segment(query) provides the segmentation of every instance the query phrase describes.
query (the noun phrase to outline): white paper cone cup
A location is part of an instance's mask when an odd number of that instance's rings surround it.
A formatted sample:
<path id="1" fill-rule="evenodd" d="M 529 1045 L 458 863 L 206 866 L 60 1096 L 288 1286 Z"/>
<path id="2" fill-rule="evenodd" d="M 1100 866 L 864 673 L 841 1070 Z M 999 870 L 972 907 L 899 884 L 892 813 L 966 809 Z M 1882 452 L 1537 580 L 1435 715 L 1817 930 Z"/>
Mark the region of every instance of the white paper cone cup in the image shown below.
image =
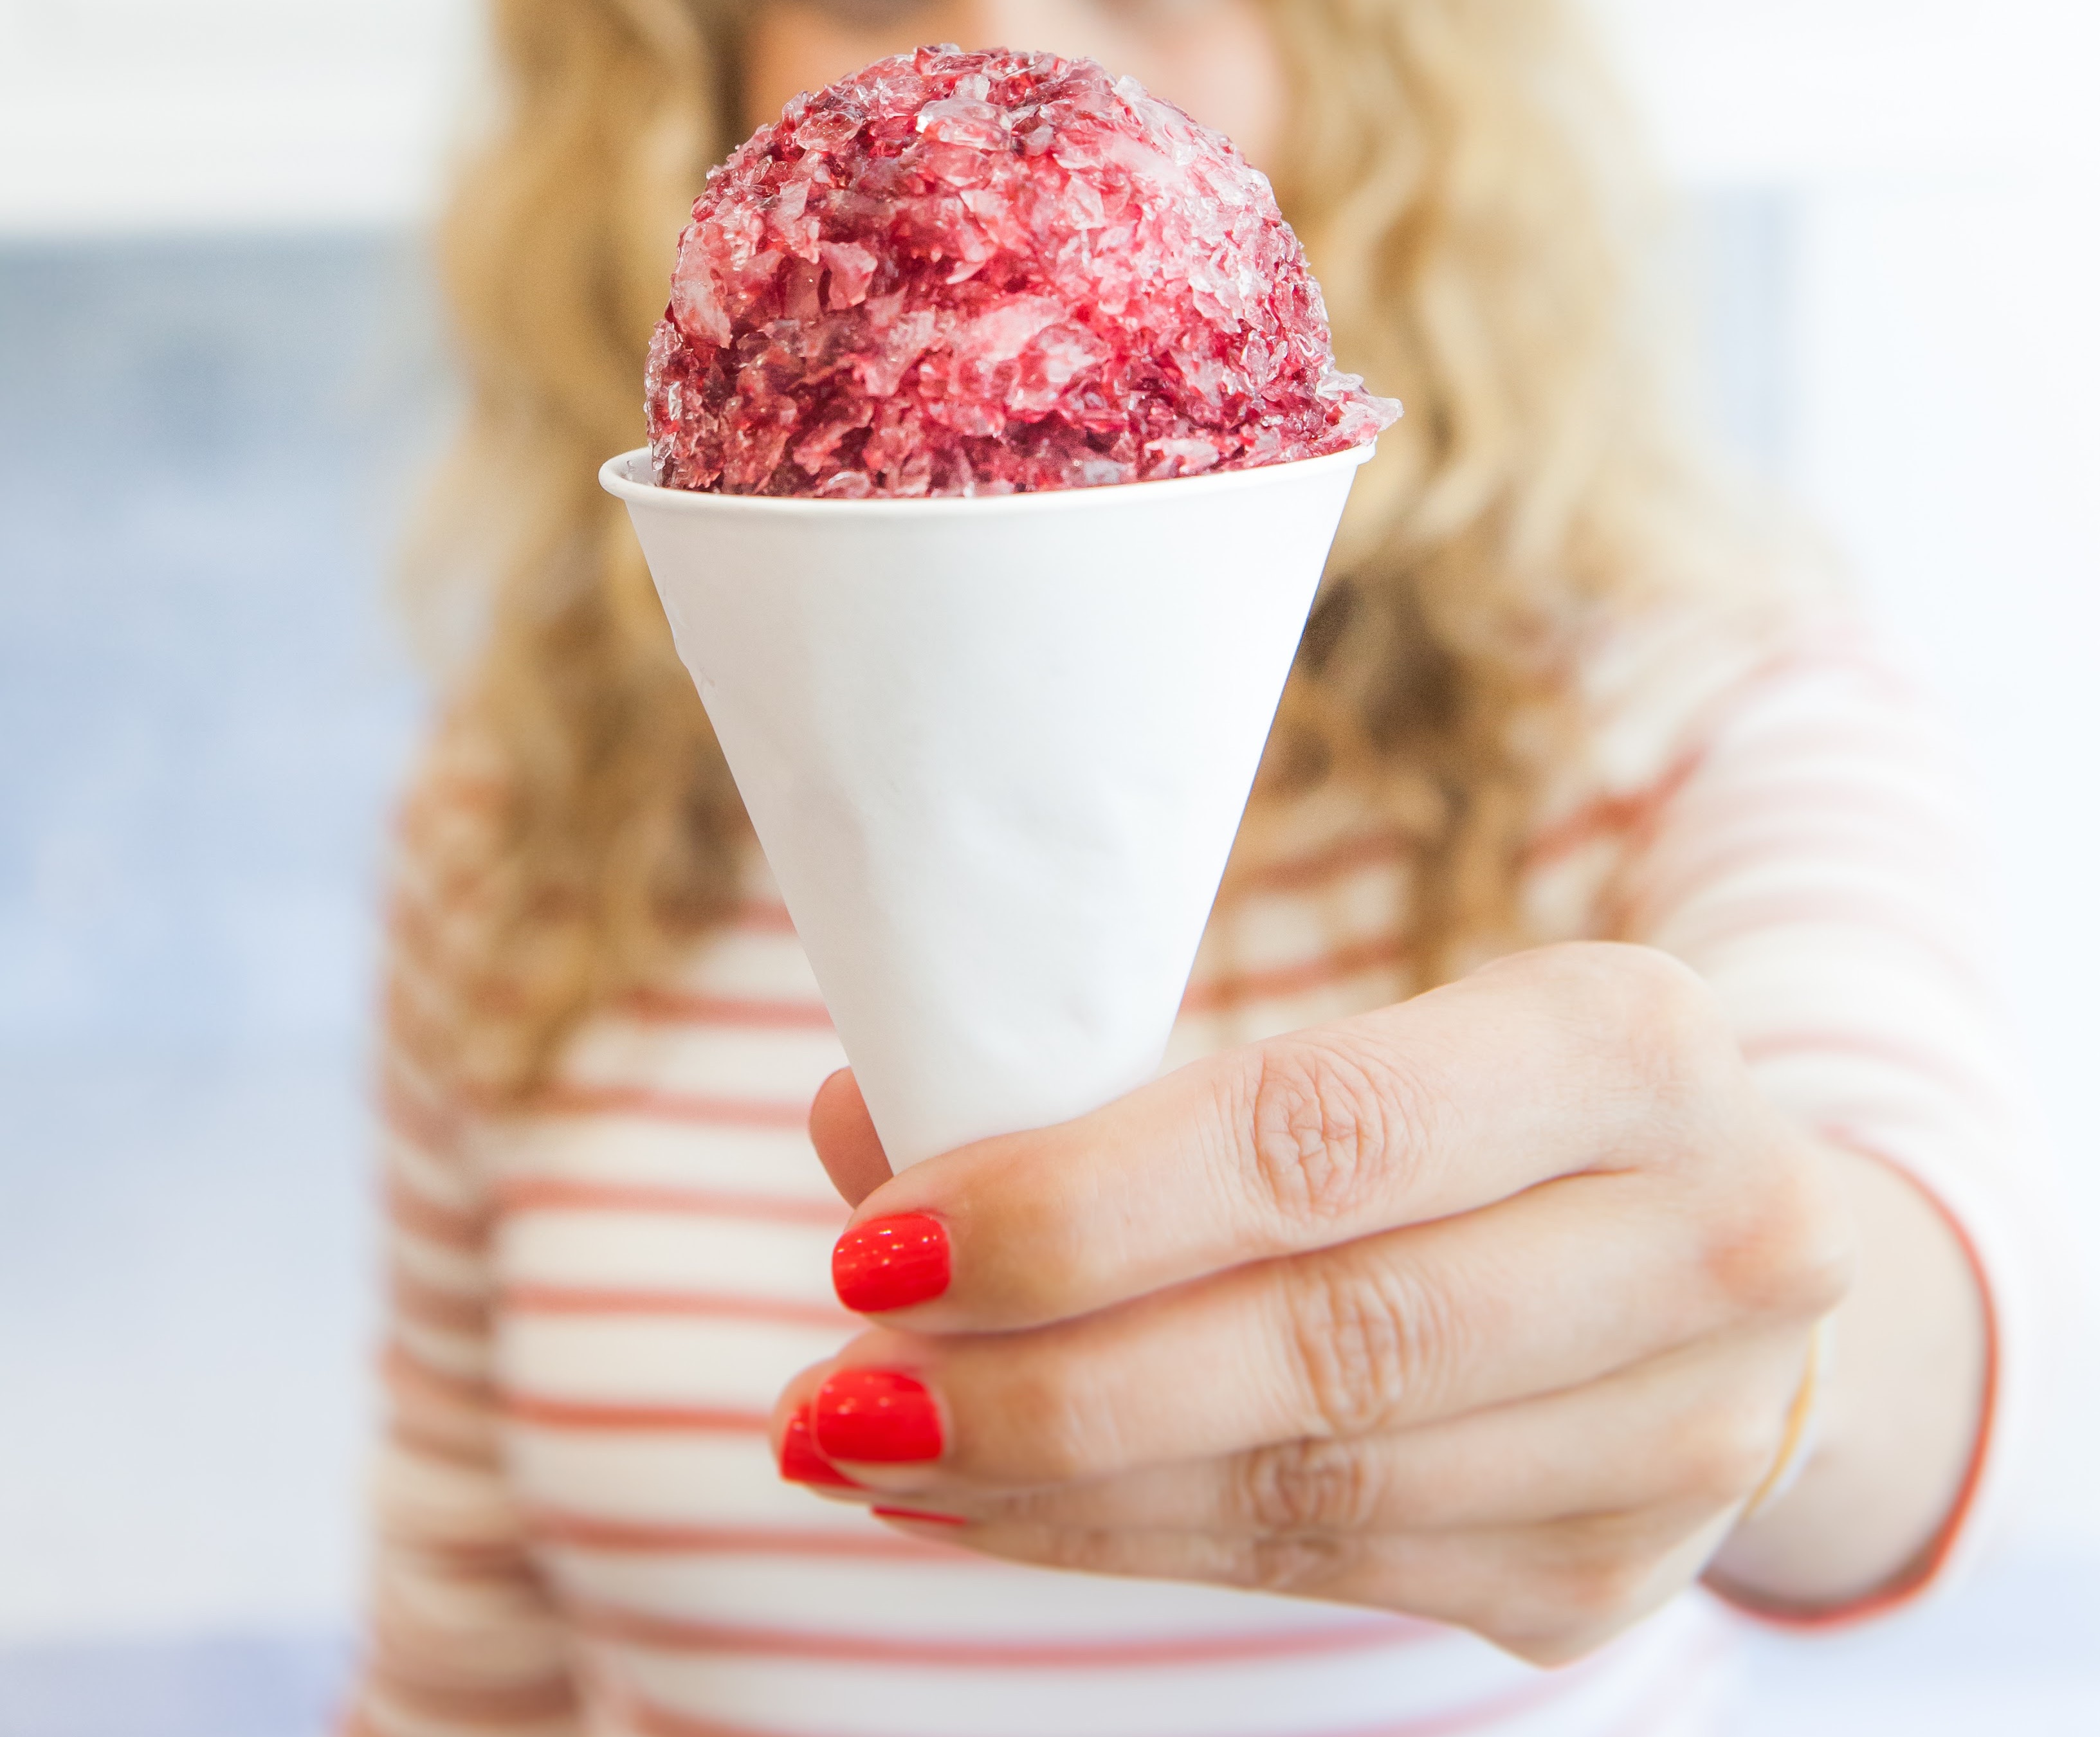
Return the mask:
<path id="1" fill-rule="evenodd" d="M 1162 1057 L 1323 565 L 1363 449 L 1290 465 L 1155 483 L 965 500 L 843 501 L 726 496 L 655 487 L 646 450 L 608 461 L 600 480 L 627 503 L 684 660 L 693 675 L 892 1162 L 899 1168 L 978 1138 L 1054 1123 L 1093 1109 L 1151 1078 Z"/>

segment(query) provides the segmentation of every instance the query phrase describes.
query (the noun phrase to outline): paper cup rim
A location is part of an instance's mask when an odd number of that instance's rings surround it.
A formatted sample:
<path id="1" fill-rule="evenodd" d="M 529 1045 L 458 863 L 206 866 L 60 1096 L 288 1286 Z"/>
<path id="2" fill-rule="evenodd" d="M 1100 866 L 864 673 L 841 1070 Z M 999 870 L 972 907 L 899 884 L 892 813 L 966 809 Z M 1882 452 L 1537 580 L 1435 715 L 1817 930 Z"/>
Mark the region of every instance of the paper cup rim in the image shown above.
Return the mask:
<path id="1" fill-rule="evenodd" d="M 841 499 L 737 495 L 664 487 L 642 478 L 654 474 L 648 447 L 638 447 L 606 461 L 598 474 L 602 488 L 630 504 L 703 514 L 732 513 L 779 518 L 949 517 L 1069 511 L 1115 501 L 1158 497 L 1163 492 L 1213 493 L 1278 484 L 1329 471 L 1352 470 L 1368 461 L 1376 448 L 1374 440 L 1335 453 L 1272 465 L 1159 480 L 976 496 Z"/>

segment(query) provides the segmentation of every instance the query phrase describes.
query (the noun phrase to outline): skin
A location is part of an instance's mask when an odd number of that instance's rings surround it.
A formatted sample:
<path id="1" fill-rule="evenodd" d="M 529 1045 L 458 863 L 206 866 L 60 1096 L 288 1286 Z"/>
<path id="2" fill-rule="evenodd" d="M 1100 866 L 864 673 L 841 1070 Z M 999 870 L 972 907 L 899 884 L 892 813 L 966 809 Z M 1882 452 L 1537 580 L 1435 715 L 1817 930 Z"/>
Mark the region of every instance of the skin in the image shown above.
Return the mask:
<path id="1" fill-rule="evenodd" d="M 993 0 L 991 4 L 949 0 L 917 5 L 908 0 L 778 0 L 759 11 L 745 42 L 745 117 L 752 125 L 773 117 L 796 93 L 822 88 L 876 59 L 931 42 L 955 42 L 966 48 L 1021 47 L 1092 57 L 1120 74 L 1126 73 L 1235 140 L 1253 163 L 1267 163 L 1282 137 L 1288 96 L 1260 8 L 1251 0 Z"/>
<path id="2" fill-rule="evenodd" d="M 952 1515 L 938 1536 L 996 1557 L 1105 1572 L 1254 1587 L 1446 1620 L 1541 1664 L 1581 1656 L 1701 1578 L 1746 1603 L 1807 1614 L 1899 1585 L 1928 1558 L 1957 1502 L 1980 1428 L 1988 1338 L 1975 1275 L 1939 1210 L 1894 1169 L 1811 1139 L 1762 1098 L 1709 990 L 1686 968 L 1648 948 L 1592 945 L 1526 952 L 1396 1007 L 1208 1058 L 1065 1126 L 980 1143 L 893 1178 L 849 1074 L 833 1077 L 814 1104 L 811 1133 L 856 1219 L 928 1212 L 948 1227 L 955 1278 L 940 1299 L 889 1316 L 781 1396 L 774 1440 L 836 1368 L 909 1371 L 935 1395 L 946 1451 L 931 1463 L 844 1467 L 867 1491 L 822 1494 Z M 759 115 L 879 55 L 933 39 L 1091 52 L 1237 135 L 1258 162 L 1279 137 L 1285 92 L 1257 7 L 1233 3 L 925 5 L 844 0 L 766 7 L 748 42 L 749 108 Z M 1838 1351 L 1821 1386 L 1815 1450 L 1791 1489 L 1745 1514 L 1780 1453 L 1817 1320 L 1828 1316 Z"/>

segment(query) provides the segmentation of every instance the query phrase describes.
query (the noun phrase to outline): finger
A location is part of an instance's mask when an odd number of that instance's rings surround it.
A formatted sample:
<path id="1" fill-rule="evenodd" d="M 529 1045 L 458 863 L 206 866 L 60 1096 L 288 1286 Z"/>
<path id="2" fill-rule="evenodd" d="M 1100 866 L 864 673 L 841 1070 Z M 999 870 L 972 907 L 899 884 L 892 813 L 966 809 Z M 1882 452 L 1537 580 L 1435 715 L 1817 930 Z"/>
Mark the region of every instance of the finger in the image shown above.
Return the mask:
<path id="1" fill-rule="evenodd" d="M 980 1522 L 1036 1525 L 1065 1531 L 1154 1530 L 1282 1536 L 1496 1530 L 1654 1509 L 1696 1520 L 1739 1506 L 1763 1479 L 1776 1457 L 1804 1353 L 1800 1335 L 1789 1332 L 1745 1343 L 1710 1342 L 1579 1388 L 1389 1435 L 1345 1440 L 1300 1439 L 1204 1461 L 1159 1466 L 1096 1481 L 1006 1495 L 962 1495 L 951 1506 Z"/>
<path id="2" fill-rule="evenodd" d="M 1727 1531 L 1727 1516 L 1695 1527 L 1643 1514 L 1494 1532 L 1449 1532 L 1349 1538 L 1329 1535 L 1282 1538 L 1123 1530 L 1083 1531 L 995 1522 L 939 1528 L 944 1539 L 1000 1559 L 1097 1574 L 1212 1584 L 1391 1611 L 1468 1629 L 1536 1664 L 1563 1664 L 1600 1647 L 1692 1583 Z"/>
<path id="3" fill-rule="evenodd" d="M 1593 946 L 1528 954 L 1393 1008 L 1196 1062 L 1090 1115 L 1049 1130 L 988 1140 L 911 1168 L 863 1201 L 850 1237 L 876 1218 L 924 1215 L 946 1225 L 952 1263 L 946 1290 L 906 1317 L 930 1331 L 1004 1330 L 1069 1318 L 1229 1267 L 1472 1210 L 1553 1179 L 1590 1170 L 1630 1168 L 1665 1148 L 1673 1154 L 1754 1135 L 1756 1112 L 1727 1096 L 1742 1065 L 1695 977 L 1648 950 Z"/>
<path id="4" fill-rule="evenodd" d="M 803 1370 L 789 1382 L 776 1402 L 767 1432 L 775 1467 L 781 1479 L 825 1499 L 864 1506 L 879 1498 L 823 1454 L 814 1427 L 814 1403 L 833 1365 L 820 1364 Z"/>
<path id="5" fill-rule="evenodd" d="M 825 1394 L 878 1380 L 873 1371 L 902 1371 L 924 1392 L 938 1456 L 867 1452 L 867 1461 L 902 1460 L 871 1475 L 884 1488 L 929 1488 L 942 1481 L 1006 1490 L 1086 1480 L 1304 1439 L 1346 1439 L 1395 1431 L 1580 1387 L 1741 1324 L 1741 1305 L 1693 1239 L 1639 1206 L 1634 1178 L 1591 1176 L 1550 1184 L 1488 1210 L 1222 1275 L 1093 1316 L 1019 1334 L 920 1336 L 880 1329 L 848 1346 Z M 863 1457 L 849 1424 L 832 1431 L 820 1399 L 817 1422 L 827 1453 L 850 1462 Z"/>
<path id="6" fill-rule="evenodd" d="M 826 1078 L 812 1103 L 808 1122 L 810 1135 L 831 1180 L 849 1206 L 857 1206 L 892 1175 L 892 1169 L 851 1070 L 841 1069 Z"/>

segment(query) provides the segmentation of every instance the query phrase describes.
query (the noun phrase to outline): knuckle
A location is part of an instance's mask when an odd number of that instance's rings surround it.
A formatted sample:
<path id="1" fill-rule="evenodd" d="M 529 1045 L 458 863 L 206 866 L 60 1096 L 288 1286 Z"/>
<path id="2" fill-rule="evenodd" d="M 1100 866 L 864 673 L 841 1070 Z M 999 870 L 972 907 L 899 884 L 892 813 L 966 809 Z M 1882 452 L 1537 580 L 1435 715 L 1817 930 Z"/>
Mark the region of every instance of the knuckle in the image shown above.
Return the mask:
<path id="1" fill-rule="evenodd" d="M 1246 1457 L 1242 1471 L 1242 1504 L 1251 1523 L 1260 1532 L 1277 1534 L 1355 1531 L 1369 1524 L 1377 1505 L 1374 1482 L 1367 1457 L 1353 1447 L 1331 1441 L 1307 1439 L 1256 1451 Z"/>
<path id="2" fill-rule="evenodd" d="M 1079 1572 L 1112 1575 L 1129 1572 L 1118 1535 L 1110 1531 L 1043 1525 L 1031 1532 L 1027 1558 L 1043 1567 Z"/>
<path id="3" fill-rule="evenodd" d="M 1317 1259 L 1304 1263 L 1286 1288 L 1290 1349 L 1312 1420 L 1328 1435 L 1345 1438 L 1363 1435 L 1391 1417 L 1403 1396 L 1413 1397 L 1427 1384 L 1426 1344 L 1440 1338 L 1434 1305 L 1419 1287 L 1411 1286 L 1392 1268 L 1366 1263 Z"/>
<path id="4" fill-rule="evenodd" d="M 1673 1154 L 1700 1148 L 1715 1104 L 1732 1101 L 1742 1072 L 1739 1051 L 1710 989 L 1688 965 L 1656 948 L 1621 943 L 1583 941 L 1543 949 L 1534 955 L 1538 984 L 1568 1050 L 1567 1060 L 1581 1069 L 1590 1090 L 1616 1105 L 1625 1129 L 1655 1161 L 1666 1162 Z"/>
<path id="5" fill-rule="evenodd" d="M 1612 1599 L 1602 1577 L 1588 1573 L 1576 1576 L 1566 1568 L 1550 1574 L 1535 1570 L 1526 1576 L 1523 1589 L 1505 1589 L 1466 1624 L 1500 1649 L 1536 1666 L 1550 1669 L 1573 1664 L 1599 1647 L 1627 1626 L 1631 1601 Z"/>
<path id="6" fill-rule="evenodd" d="M 1735 1034 L 1708 985 L 1682 962 L 1657 949 L 1613 944 L 1586 944 L 1550 950 L 1561 1021 L 1601 1047 L 1598 1072 L 1621 1105 L 1626 1135 L 1651 1164 L 1697 1175 L 1696 1194 L 1709 1203 L 1706 1235 L 1688 1244 L 1722 1299 L 1738 1314 L 1805 1318 L 1829 1312 L 1845 1295 L 1852 1272 L 1852 1226 L 1831 1163 L 1757 1091 Z"/>
<path id="7" fill-rule="evenodd" d="M 1705 1267 L 1718 1292 L 1740 1312 L 1747 1315 L 1811 1318 L 1829 1312 L 1843 1298 L 1851 1282 L 1853 1259 L 1851 1224 L 1829 1168 L 1811 1153 L 1805 1152 L 1760 1167 L 1754 1180 L 1718 1218 L 1705 1251 Z"/>
<path id="8" fill-rule="evenodd" d="M 1083 1479 L 1114 1457 L 1114 1421 L 1085 1382 L 1065 1360 L 1032 1360 L 1032 1365 L 1010 1371 L 1002 1385 L 996 1409 L 1002 1444 L 999 1470 L 1017 1472 L 1028 1483 L 1067 1484 Z"/>
<path id="9" fill-rule="evenodd" d="M 1070 1492 L 1063 1488 L 1048 1488 L 999 1492 L 990 1512 L 1002 1523 L 1016 1527 L 1049 1528 L 1068 1528 L 1076 1523 Z"/>
<path id="10" fill-rule="evenodd" d="M 1332 1029 L 1263 1047 L 1246 1115 L 1251 1134 L 1252 1179 L 1266 1205 L 1290 1223 L 1321 1225 L 1348 1217 L 1405 1184 L 1407 1166 L 1427 1146 L 1417 1135 L 1423 1122 L 1419 1087 L 1365 1035 Z"/>
<path id="11" fill-rule="evenodd" d="M 1739 1051 L 1710 989 L 1686 964 L 1657 949 L 1624 946 L 1615 950 L 1617 1005 L 1609 1010 L 1606 1027 L 1616 1033 L 1630 1074 L 1628 1085 L 1652 1115 L 1660 1113 L 1670 1133 L 1681 1136 L 1718 1101 L 1727 1100 L 1740 1069 Z"/>
<path id="12" fill-rule="evenodd" d="M 1732 1506 L 1756 1488 L 1768 1470 L 1777 1449 L 1780 1426 L 1775 1419 L 1758 1414 L 1746 1404 L 1723 1409 L 1686 1427 L 1678 1439 L 1676 1487 L 1680 1495 L 1715 1510 Z"/>
<path id="13" fill-rule="evenodd" d="M 1073 1294 L 1093 1294 L 1102 1281 L 1096 1253 L 1101 1240 L 1083 1221 L 1067 1174 L 1061 1166 L 1004 1163 L 983 1179 L 982 1198 L 996 1204 L 990 1213 L 980 1200 L 973 1197 L 967 1233 L 989 1241 L 1024 1233 L 1033 1259 L 994 1263 L 972 1276 L 982 1324 L 993 1329 L 1057 1320 L 1069 1312 Z"/>
<path id="14" fill-rule="evenodd" d="M 1255 1537 L 1238 1547 L 1232 1582 L 1249 1589 L 1280 1594 L 1310 1595 L 1335 1584 L 1344 1573 L 1352 1550 L 1346 1541 L 1313 1535 L 1287 1537 Z"/>
<path id="15" fill-rule="evenodd" d="M 1579 1548 L 1555 1565 L 1549 1580 L 1556 1615 L 1565 1632 L 1580 1632 L 1610 1625 L 1640 1601 L 1648 1579 L 1648 1565 L 1614 1542 Z"/>

